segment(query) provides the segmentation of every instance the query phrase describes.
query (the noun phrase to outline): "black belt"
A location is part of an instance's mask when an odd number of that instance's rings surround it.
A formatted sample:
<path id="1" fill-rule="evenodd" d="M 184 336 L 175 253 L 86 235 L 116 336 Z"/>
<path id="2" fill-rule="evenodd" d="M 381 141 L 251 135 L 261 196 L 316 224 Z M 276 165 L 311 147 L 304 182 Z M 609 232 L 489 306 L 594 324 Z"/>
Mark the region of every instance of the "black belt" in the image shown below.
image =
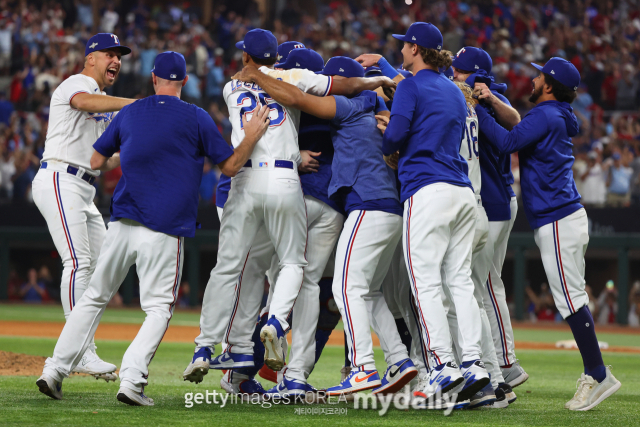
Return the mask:
<path id="1" fill-rule="evenodd" d="M 67 173 L 77 176 L 91 185 L 95 182 L 96 178 L 96 177 L 92 175 L 85 172 L 83 175 L 79 176 L 77 175 L 79 170 L 79 168 L 74 167 L 70 165 L 67 168 Z M 47 162 L 42 162 L 41 165 L 41 169 L 46 169 L 47 167 Z"/>
<path id="2" fill-rule="evenodd" d="M 283 168 L 294 169 L 294 164 L 292 161 L 280 160 L 275 160 L 274 163 L 274 167 L 277 168 Z M 245 163 L 244 167 L 252 167 L 252 162 L 253 161 L 249 160 Z M 268 167 L 267 163 L 269 162 L 260 162 L 260 166 L 264 165 L 264 167 Z"/>

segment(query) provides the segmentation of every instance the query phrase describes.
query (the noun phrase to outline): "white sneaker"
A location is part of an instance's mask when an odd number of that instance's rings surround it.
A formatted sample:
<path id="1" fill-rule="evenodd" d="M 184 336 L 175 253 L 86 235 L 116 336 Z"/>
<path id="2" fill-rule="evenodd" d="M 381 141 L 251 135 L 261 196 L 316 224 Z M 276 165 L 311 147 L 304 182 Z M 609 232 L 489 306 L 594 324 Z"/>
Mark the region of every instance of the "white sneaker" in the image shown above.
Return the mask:
<path id="1" fill-rule="evenodd" d="M 577 383 L 577 390 L 568 409 L 576 411 L 586 411 L 592 409 L 608 397 L 614 394 L 622 385 L 612 374 L 609 367 L 606 367 L 606 377 L 600 384 L 592 377 L 583 373 Z"/>
<path id="2" fill-rule="evenodd" d="M 263 395 L 265 391 L 261 384 L 253 378 L 252 378 L 247 375 L 241 374 L 232 370 L 228 370 L 221 379 L 220 384 L 221 388 L 230 394 L 253 395 Z"/>
<path id="3" fill-rule="evenodd" d="M 505 382 L 514 388 L 524 383 L 529 377 L 529 376 L 520 365 L 518 360 L 508 368 L 500 368 Z"/>
<path id="4" fill-rule="evenodd" d="M 414 391 L 421 391 L 425 389 L 428 386 L 429 382 L 429 377 L 430 377 L 429 373 L 426 373 L 421 375 L 419 374 L 417 378 L 418 378 L 416 384 L 412 384 L 411 390 L 412 396 Z"/>
<path id="5" fill-rule="evenodd" d="M 265 349 L 265 353 L 264 357 L 265 363 L 268 367 L 277 372 L 281 370 L 284 367 L 285 363 L 284 347 L 286 347 L 286 343 L 283 347 L 282 340 L 286 341 L 286 337 L 279 338 L 275 327 L 269 324 L 267 324 L 261 329 L 260 338 L 264 345 Z"/>
<path id="6" fill-rule="evenodd" d="M 126 387 L 120 387 L 120 388 L 117 394 L 117 400 L 123 403 L 133 406 L 154 406 L 154 400 L 144 395 L 144 392 L 137 392 Z"/>
<path id="7" fill-rule="evenodd" d="M 439 369 L 434 369 L 431 371 L 424 387 L 414 392 L 414 397 L 422 397 L 431 400 L 432 396 L 439 394 L 444 394 L 454 389 L 458 386 L 463 384 L 464 378 L 459 368 L 452 362 L 448 362 Z"/>
<path id="8" fill-rule="evenodd" d="M 351 372 L 351 366 L 343 366 L 340 371 L 341 373 L 341 380 L 340 382 L 344 381 L 350 374 Z"/>
<path id="9" fill-rule="evenodd" d="M 76 373 L 88 374 L 93 376 L 97 379 L 104 379 L 106 382 L 118 380 L 118 376 L 115 372 L 117 368 L 116 365 L 106 362 L 100 359 L 96 352 L 96 348 L 95 344 L 90 344 L 81 360 L 71 372 Z"/>
<path id="10" fill-rule="evenodd" d="M 41 377 L 36 381 L 36 385 L 39 387 L 39 391 L 54 399 L 59 400 L 63 399 L 63 394 L 61 388 L 62 381 L 55 381 L 54 379 L 43 373 Z"/>

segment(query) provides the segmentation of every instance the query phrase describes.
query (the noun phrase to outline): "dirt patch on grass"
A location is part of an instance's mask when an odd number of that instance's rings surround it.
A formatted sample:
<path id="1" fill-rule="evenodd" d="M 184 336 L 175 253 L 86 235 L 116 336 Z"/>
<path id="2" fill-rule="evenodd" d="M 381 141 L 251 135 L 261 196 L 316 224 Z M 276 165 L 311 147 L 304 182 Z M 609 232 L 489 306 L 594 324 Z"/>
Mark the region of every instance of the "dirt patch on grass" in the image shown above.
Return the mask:
<path id="1" fill-rule="evenodd" d="M 46 357 L 29 355 L 2 351 L 0 351 L 0 376 L 20 376 L 41 375 Z"/>

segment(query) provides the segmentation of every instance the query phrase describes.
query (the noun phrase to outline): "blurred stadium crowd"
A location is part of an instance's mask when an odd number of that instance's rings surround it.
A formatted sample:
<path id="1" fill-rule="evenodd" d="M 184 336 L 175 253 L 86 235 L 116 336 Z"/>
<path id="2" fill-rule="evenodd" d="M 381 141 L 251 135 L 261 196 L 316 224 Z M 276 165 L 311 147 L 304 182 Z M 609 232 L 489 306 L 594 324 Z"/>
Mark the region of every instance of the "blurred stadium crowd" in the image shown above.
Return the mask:
<path id="1" fill-rule="evenodd" d="M 227 0 L 208 2 L 211 16 L 203 16 L 203 8 L 194 2 L 160 4 L 142 0 L 114 4 L 87 0 L 63 1 L 0 0 L 0 201 L 30 202 L 30 184 L 38 168 L 46 134 L 50 94 L 63 79 L 82 70 L 85 41 L 95 32 L 114 32 L 134 53 L 124 57 L 118 81 L 107 93 L 127 97 L 143 97 L 153 93 L 149 74 L 156 54 L 166 50 L 183 52 L 188 64 L 189 79 L 182 98 L 207 109 L 227 138 L 232 130 L 221 95 L 224 85 L 241 65 L 241 52 L 232 47 L 249 29 L 261 26 L 271 29 L 281 42 L 294 39 L 317 51 L 326 59 L 336 55 L 355 56 L 365 52 L 380 52 L 393 64 L 401 64 L 400 48 L 391 33 L 403 33 L 415 20 L 438 24 L 444 36 L 444 48 L 455 53 L 465 45 L 482 47 L 493 56 L 495 80 L 509 84 L 506 95 L 522 113 L 526 113 L 534 69 L 527 64 L 533 61 L 543 62 L 553 55 L 567 58 L 581 71 L 583 83 L 573 107 L 581 123 L 581 134 L 574 138 L 576 162 L 574 172 L 584 203 L 591 207 L 640 205 L 640 34 L 640 8 L 637 2 L 575 0 L 547 1 L 489 0 L 476 2 L 448 1 L 403 0 L 273 0 L 269 12 L 264 0 Z M 104 174 L 97 183 L 97 203 L 107 205 L 120 176 L 119 170 Z M 201 193 L 202 203 L 213 203 L 217 174 L 206 164 Z M 513 156 L 514 171 L 517 179 L 517 156 Z"/>

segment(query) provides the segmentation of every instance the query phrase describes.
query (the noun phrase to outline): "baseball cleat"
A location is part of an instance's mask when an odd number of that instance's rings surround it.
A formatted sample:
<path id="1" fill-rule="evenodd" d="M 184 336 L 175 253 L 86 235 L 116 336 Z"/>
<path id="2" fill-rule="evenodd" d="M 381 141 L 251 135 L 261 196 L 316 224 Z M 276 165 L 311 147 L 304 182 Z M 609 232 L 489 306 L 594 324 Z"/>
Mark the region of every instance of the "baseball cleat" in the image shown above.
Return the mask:
<path id="1" fill-rule="evenodd" d="M 223 376 L 220 382 L 221 388 L 230 394 L 259 395 L 263 395 L 265 391 L 261 384 L 253 378 L 230 370 Z"/>
<path id="2" fill-rule="evenodd" d="M 351 371 L 351 366 L 343 366 L 341 369 L 341 382 L 343 381 L 350 375 Z"/>
<path id="3" fill-rule="evenodd" d="M 418 373 L 416 368 L 410 358 L 407 358 L 396 363 L 388 367 L 381 380 L 381 385 L 372 391 L 373 394 L 383 394 L 383 395 L 395 393 L 403 389 L 405 385 L 409 383 Z"/>
<path id="4" fill-rule="evenodd" d="M 150 398 L 145 395 L 143 391 L 139 392 L 132 390 L 126 387 L 120 387 L 120 388 L 117 394 L 117 400 L 123 403 L 133 406 L 154 406 L 154 401 Z"/>
<path id="5" fill-rule="evenodd" d="M 261 369 L 259 371 L 259 376 L 264 379 L 272 382 L 277 384 L 278 382 L 277 377 L 277 373 L 267 366 L 263 365 Z"/>
<path id="6" fill-rule="evenodd" d="M 210 369 L 234 369 L 241 368 L 254 367 L 254 360 L 252 354 L 241 354 L 237 353 L 225 352 L 211 360 Z"/>
<path id="7" fill-rule="evenodd" d="M 45 394 L 50 397 L 57 400 L 61 400 L 63 398 L 63 394 L 61 390 L 62 381 L 55 381 L 54 379 L 43 373 L 41 377 L 35 382 L 38 387 L 40 392 Z"/>
<path id="8" fill-rule="evenodd" d="M 476 393 L 484 388 L 490 381 L 489 375 L 485 368 L 484 363 L 480 360 L 476 360 L 468 366 L 460 368 L 465 382 L 459 389 L 457 399 L 460 401 L 473 398 Z"/>
<path id="9" fill-rule="evenodd" d="M 183 374 L 183 379 L 197 384 L 203 381 L 203 377 L 207 374 L 210 368 L 212 351 L 209 347 L 202 347 L 197 349 L 191 362 L 185 370 Z"/>
<path id="10" fill-rule="evenodd" d="M 518 398 L 510 385 L 506 383 L 500 383 L 495 390 L 496 396 L 496 401 L 493 406 L 496 407 L 506 407 L 514 402 Z M 504 401 L 506 403 L 500 403 Z"/>
<path id="11" fill-rule="evenodd" d="M 423 388 L 415 391 L 413 396 L 429 399 L 433 396 L 438 394 L 442 395 L 450 391 L 463 383 L 464 379 L 458 367 L 452 362 L 448 362 L 438 366 L 431 371 L 427 378 L 421 378 L 418 386 L 423 385 Z M 467 399 L 459 399 L 463 401 Z"/>
<path id="12" fill-rule="evenodd" d="M 469 409 L 472 409 L 484 406 L 491 405 L 497 400 L 495 391 L 489 382 L 487 385 L 470 398 L 470 403 L 468 406 Z"/>
<path id="13" fill-rule="evenodd" d="M 507 383 L 513 388 L 514 388 L 524 383 L 529 377 L 529 376 L 520 365 L 518 361 L 507 367 L 501 367 L 501 371 L 505 381 Z"/>
<path id="14" fill-rule="evenodd" d="M 583 373 L 577 383 L 577 390 L 568 409 L 575 411 L 586 411 L 592 409 L 604 400 L 615 393 L 621 387 L 621 383 L 612 374 L 609 367 L 606 367 L 606 376 L 604 380 L 599 383 L 592 377 Z"/>
<path id="15" fill-rule="evenodd" d="M 304 396 L 307 391 L 307 387 L 306 383 L 299 380 L 292 379 L 288 379 L 284 377 L 283 381 L 278 384 L 272 388 L 265 392 L 265 398 L 281 398 L 294 395 L 295 396 Z"/>
<path id="16" fill-rule="evenodd" d="M 260 338 L 264 345 L 265 349 L 264 361 L 267 366 L 275 371 L 279 371 L 285 366 L 285 356 L 283 346 L 281 341 L 286 339 L 279 323 L 275 317 L 271 317 L 266 325 L 260 330 Z"/>
<path id="17" fill-rule="evenodd" d="M 331 396 L 338 396 L 344 394 L 350 394 L 375 388 L 381 386 L 381 381 L 377 370 L 362 371 L 354 370 L 338 386 L 331 387 L 326 390 L 326 395 Z"/>
<path id="18" fill-rule="evenodd" d="M 116 365 L 103 361 L 96 353 L 96 347 L 94 344 L 90 344 L 79 363 L 76 366 L 71 372 L 91 375 L 98 379 L 103 379 L 107 382 L 111 381 L 115 381 L 119 378 L 115 372 L 117 368 Z"/>

